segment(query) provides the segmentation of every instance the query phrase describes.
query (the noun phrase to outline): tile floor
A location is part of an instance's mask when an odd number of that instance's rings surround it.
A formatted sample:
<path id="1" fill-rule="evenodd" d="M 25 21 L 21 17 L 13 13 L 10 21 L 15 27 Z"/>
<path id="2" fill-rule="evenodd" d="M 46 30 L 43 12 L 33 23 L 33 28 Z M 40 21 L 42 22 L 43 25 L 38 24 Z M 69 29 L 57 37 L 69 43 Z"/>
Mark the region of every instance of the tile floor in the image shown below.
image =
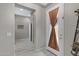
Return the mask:
<path id="1" fill-rule="evenodd" d="M 16 40 L 15 51 L 15 55 L 18 56 L 56 56 L 50 52 L 49 51 L 45 49 L 35 50 L 32 42 L 27 39 L 18 39 Z"/>
<path id="2" fill-rule="evenodd" d="M 43 50 L 37 50 L 39 51 L 35 50 L 30 51 L 26 52 L 28 51 L 22 51 L 16 54 L 18 56 L 56 56 L 47 50 L 45 49 Z"/>

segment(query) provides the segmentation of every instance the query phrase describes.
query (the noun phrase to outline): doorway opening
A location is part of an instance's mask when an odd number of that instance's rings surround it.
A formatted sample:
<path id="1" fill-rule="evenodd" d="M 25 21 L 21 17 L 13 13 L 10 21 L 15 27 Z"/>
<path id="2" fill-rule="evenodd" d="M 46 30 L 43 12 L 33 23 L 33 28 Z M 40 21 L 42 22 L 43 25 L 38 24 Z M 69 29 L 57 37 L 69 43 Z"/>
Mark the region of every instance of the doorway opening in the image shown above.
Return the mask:
<path id="1" fill-rule="evenodd" d="M 18 4 L 15 4 L 15 55 L 20 55 L 25 52 L 27 52 L 34 49 L 35 46 L 34 45 L 35 41 L 34 43 L 34 38 L 33 34 L 34 28 L 32 27 L 34 27 L 33 23 L 34 17 L 33 18 L 34 14 L 33 16 L 35 10 L 33 10 L 29 8 L 22 6 Z"/>

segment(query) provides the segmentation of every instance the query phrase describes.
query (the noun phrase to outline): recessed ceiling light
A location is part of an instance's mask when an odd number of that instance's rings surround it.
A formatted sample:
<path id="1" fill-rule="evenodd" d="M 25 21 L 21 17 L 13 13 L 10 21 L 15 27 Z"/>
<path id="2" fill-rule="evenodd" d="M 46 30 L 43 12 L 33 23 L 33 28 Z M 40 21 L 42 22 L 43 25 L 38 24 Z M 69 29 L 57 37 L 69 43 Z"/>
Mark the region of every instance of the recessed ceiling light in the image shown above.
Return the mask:
<path id="1" fill-rule="evenodd" d="M 20 11 L 23 11 L 23 9 L 20 9 Z"/>

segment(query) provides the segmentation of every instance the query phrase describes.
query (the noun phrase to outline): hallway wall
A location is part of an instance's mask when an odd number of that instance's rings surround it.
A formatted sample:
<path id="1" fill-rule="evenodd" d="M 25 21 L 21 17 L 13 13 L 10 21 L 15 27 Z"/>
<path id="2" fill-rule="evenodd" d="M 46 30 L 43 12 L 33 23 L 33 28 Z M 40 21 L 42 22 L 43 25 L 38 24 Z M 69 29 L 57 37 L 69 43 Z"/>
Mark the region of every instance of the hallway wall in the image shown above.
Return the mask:
<path id="1" fill-rule="evenodd" d="M 0 3 L 0 56 L 3 55 L 1 56 L 10 55 L 8 56 L 13 55 L 14 55 L 14 50 L 15 38 L 15 34 L 14 36 L 15 32 L 15 26 L 14 13 L 14 4 L 10 3 L 12 4 L 4 3 Z"/>
<path id="2" fill-rule="evenodd" d="M 65 31 L 65 38 L 64 36 L 65 40 L 65 55 L 67 56 L 71 56 L 72 54 L 71 55 L 71 50 L 74 38 L 75 30 L 76 29 L 77 17 L 74 13 L 75 10 L 79 9 L 79 4 L 77 3 L 69 3 L 71 4 L 66 3 L 65 6 L 65 19 L 64 23 L 65 27 L 64 25 L 65 29 L 64 27 Z"/>

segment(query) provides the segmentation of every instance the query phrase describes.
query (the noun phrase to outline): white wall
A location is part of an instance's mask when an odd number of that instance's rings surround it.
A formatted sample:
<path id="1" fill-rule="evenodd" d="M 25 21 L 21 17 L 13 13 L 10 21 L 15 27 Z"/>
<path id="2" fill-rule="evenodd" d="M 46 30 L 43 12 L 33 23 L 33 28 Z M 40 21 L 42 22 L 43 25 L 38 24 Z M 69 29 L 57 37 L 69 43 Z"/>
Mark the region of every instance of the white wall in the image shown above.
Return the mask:
<path id="1" fill-rule="evenodd" d="M 64 23 L 65 27 L 64 25 L 65 29 L 64 27 L 65 31 L 65 38 L 64 36 L 65 40 L 65 55 L 69 55 L 67 56 L 71 55 L 71 50 L 74 38 L 75 30 L 76 29 L 77 17 L 74 13 L 75 10 L 78 9 L 79 9 L 79 4 L 75 3 L 77 4 L 74 3 L 70 4 L 72 3 L 68 4 L 69 3 L 65 4 L 65 19 Z"/>
<path id="2" fill-rule="evenodd" d="M 15 24 L 16 22 L 15 27 L 16 33 L 15 31 L 16 35 L 15 38 L 18 39 L 29 39 L 29 24 L 32 23 L 28 21 L 30 21 L 30 18 L 25 17 L 16 15 L 15 18 Z M 18 25 L 24 25 L 24 29 L 20 29 L 16 28 L 19 26 Z"/>
<path id="3" fill-rule="evenodd" d="M 23 4 L 25 3 L 21 4 L 19 4 L 30 8 L 31 8 L 35 10 L 35 14 L 34 12 L 35 17 L 33 18 L 36 18 L 32 21 L 34 21 L 34 36 L 36 47 L 36 48 L 40 48 L 45 47 L 46 43 L 45 45 L 46 41 L 46 27 L 45 22 L 46 24 L 45 19 L 45 8 L 42 8 L 42 7 L 35 4 L 29 4 L 31 3 L 27 4 L 29 3 Z"/>
<path id="4" fill-rule="evenodd" d="M 15 40 L 14 42 L 15 38 L 15 34 L 14 36 L 15 32 L 14 29 L 15 31 L 15 27 L 14 24 L 15 26 L 14 13 L 14 4 L 10 4 L 4 3 L 6 4 L 3 3 L 1 4 L 0 5 L 0 55 L 14 55 L 14 46 Z"/>

